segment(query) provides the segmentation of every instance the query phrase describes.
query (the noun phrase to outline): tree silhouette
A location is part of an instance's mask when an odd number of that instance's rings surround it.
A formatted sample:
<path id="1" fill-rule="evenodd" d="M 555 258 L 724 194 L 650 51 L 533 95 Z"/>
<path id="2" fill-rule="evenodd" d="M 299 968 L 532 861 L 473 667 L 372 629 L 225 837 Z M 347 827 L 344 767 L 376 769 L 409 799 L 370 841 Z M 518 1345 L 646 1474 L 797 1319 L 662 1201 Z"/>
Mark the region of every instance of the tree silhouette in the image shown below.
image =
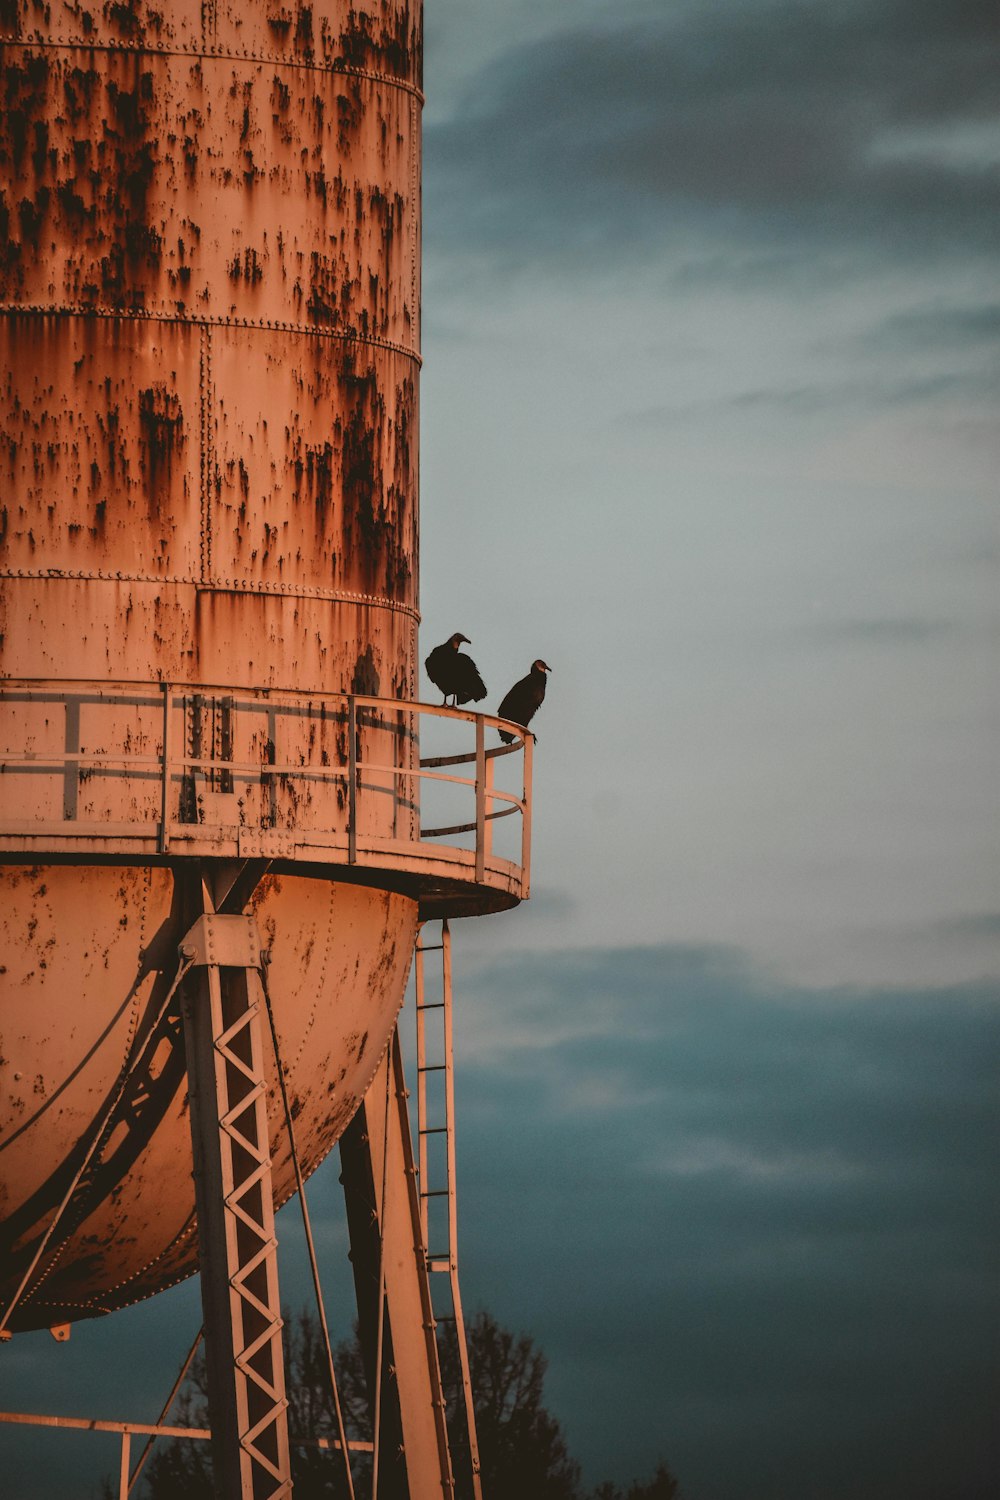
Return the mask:
<path id="1" fill-rule="evenodd" d="M 542 1403 L 546 1358 L 527 1335 L 514 1336 L 485 1311 L 480 1311 L 466 1329 L 484 1496 L 496 1500 L 577 1500 L 580 1483 L 580 1468 L 570 1456 L 559 1424 Z M 458 1497 L 470 1494 L 468 1440 L 455 1324 L 447 1323 L 441 1349 L 442 1377 Z"/>
<path id="2" fill-rule="evenodd" d="M 626 1489 L 608 1482 L 587 1495 L 582 1488 L 579 1466 L 569 1453 L 561 1427 L 542 1402 L 547 1359 L 528 1334 L 512 1335 L 487 1311 L 480 1311 L 466 1328 L 484 1500 L 680 1500 L 678 1482 L 662 1462 L 649 1482 L 634 1481 Z M 284 1337 L 289 1431 L 293 1436 L 334 1439 L 338 1435 L 329 1385 L 326 1355 L 317 1317 L 306 1311 L 286 1319 Z M 214 1500 L 210 1446 L 205 1440 L 158 1441 L 136 1491 L 146 1500 Z M 472 1500 L 468 1436 L 455 1326 L 445 1323 L 440 1342 L 442 1379 L 458 1500 Z M 296 1444 L 291 1448 L 295 1500 L 343 1500 L 347 1493 L 340 1453 Z M 347 1437 L 371 1440 L 369 1405 L 360 1345 L 356 1337 L 341 1344 L 334 1354 Z M 201 1427 L 209 1425 L 204 1360 L 199 1354 L 182 1392 L 170 1425 Z M 361 1455 L 351 1463 L 357 1495 L 370 1494 L 371 1460 Z M 118 1490 L 106 1481 L 102 1494 L 110 1500 Z"/>
<path id="3" fill-rule="evenodd" d="M 681 1500 L 679 1484 L 662 1460 L 657 1466 L 651 1479 L 647 1482 L 633 1481 L 626 1490 L 610 1482 L 601 1483 L 592 1493 L 591 1500 Z"/>

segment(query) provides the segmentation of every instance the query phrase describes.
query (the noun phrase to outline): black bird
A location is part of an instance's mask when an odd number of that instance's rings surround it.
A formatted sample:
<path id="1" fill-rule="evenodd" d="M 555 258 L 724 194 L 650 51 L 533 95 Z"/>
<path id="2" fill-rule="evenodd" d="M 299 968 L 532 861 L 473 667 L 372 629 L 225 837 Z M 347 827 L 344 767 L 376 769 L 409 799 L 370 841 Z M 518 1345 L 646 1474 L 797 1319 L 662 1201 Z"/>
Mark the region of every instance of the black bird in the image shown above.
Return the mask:
<path id="1" fill-rule="evenodd" d="M 435 647 L 426 659 L 425 666 L 429 679 L 443 692 L 445 704 L 451 696 L 456 706 L 471 701 L 479 701 L 485 697 L 487 690 L 472 658 L 458 650 L 460 643 L 471 643 L 462 633 L 455 633 L 449 640 Z"/>
<path id="2" fill-rule="evenodd" d="M 498 717 L 507 719 L 526 727 L 543 701 L 546 690 L 546 674 L 552 669 L 543 661 L 539 659 L 533 663 L 529 674 L 515 683 L 500 703 L 497 713 Z M 503 730 L 499 730 L 501 740 L 506 743 L 512 743 L 515 736 Z"/>

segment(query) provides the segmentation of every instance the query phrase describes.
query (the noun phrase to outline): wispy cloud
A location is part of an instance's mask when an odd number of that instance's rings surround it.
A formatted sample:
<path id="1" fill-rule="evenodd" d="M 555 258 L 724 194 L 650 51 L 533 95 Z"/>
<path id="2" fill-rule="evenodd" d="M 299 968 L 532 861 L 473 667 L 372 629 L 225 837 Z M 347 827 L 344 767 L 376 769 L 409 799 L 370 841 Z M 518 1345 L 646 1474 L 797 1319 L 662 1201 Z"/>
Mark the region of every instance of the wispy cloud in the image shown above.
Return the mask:
<path id="1" fill-rule="evenodd" d="M 983 938 L 1000 939 L 1000 912 L 983 912 L 963 916 L 933 924 L 935 932 L 949 937 L 978 939 Z"/>
<path id="2" fill-rule="evenodd" d="M 974 147 L 996 105 L 995 84 L 1000 45 L 988 6 L 970 1 L 946 7 L 895 0 L 838 5 L 766 3 L 740 7 L 688 7 L 646 19 L 582 26 L 531 43 L 494 61 L 472 84 L 463 110 L 427 132 L 429 231 L 435 245 L 462 243 L 503 255 L 582 257 L 611 249 L 645 256 L 692 232 L 734 247 L 771 241 L 819 254 L 824 276 L 842 247 L 865 245 L 872 257 L 921 258 L 989 251 L 997 223 L 995 161 Z M 937 137 L 952 142 L 949 151 L 930 149 Z"/>
<path id="3" fill-rule="evenodd" d="M 712 1500 L 731 1494 L 734 1443 L 748 1500 L 795 1493 L 836 1500 L 848 1491 L 867 1500 L 899 1500 L 941 1492 L 926 1476 L 947 1474 L 946 1493 L 969 1499 L 988 1492 L 992 1436 L 989 1320 L 997 1299 L 990 1266 L 999 1205 L 991 1157 L 998 1112 L 991 1062 L 1000 1039 L 1000 993 L 989 983 L 922 990 L 818 990 L 777 985 L 730 950 L 665 947 L 510 957 L 459 974 L 464 1033 L 469 1043 L 460 1078 L 460 1162 L 466 1288 L 535 1333 L 550 1357 L 550 1395 L 576 1450 L 606 1465 L 610 1448 L 624 1476 L 668 1452 L 691 1493 Z M 508 1044 L 480 1049 L 465 1022 L 485 1007 L 503 1017 Z M 794 1412 L 796 1442 L 766 1414 Z M 594 1401 L 614 1405 L 614 1422 L 593 1425 Z"/>
<path id="4" fill-rule="evenodd" d="M 897 312 L 873 324 L 858 342 L 869 351 L 898 351 L 955 349 L 964 350 L 987 345 L 995 348 L 1000 338 L 1000 303 L 986 303 L 979 305 L 948 306 L 940 304 L 913 308 L 904 312 Z"/>
<path id="5" fill-rule="evenodd" d="M 857 645 L 879 647 L 920 646 L 951 635 L 957 627 L 954 621 L 928 616 L 912 616 L 889 618 L 851 618 L 818 622 L 796 630 L 797 639 L 824 646 Z"/>
<path id="6" fill-rule="evenodd" d="M 1000 393 L 1000 364 L 995 368 L 938 370 L 920 374 L 893 372 L 872 375 L 857 369 L 853 377 L 840 377 L 751 387 L 714 396 L 649 407 L 623 414 L 618 420 L 621 425 L 653 428 L 677 423 L 695 416 L 718 414 L 775 415 L 802 419 L 858 416 L 878 409 L 935 408 L 936 420 L 958 405 L 970 413 L 990 406 L 989 418 L 992 426 L 992 404 Z"/>

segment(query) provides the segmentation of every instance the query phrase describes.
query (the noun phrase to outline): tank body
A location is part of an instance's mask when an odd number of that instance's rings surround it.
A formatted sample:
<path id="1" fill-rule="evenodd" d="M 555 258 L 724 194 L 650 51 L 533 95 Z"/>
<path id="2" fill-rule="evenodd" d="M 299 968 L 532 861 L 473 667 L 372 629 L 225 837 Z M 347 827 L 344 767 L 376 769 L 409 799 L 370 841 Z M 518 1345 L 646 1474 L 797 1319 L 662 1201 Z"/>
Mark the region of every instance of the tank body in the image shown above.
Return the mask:
<path id="1" fill-rule="evenodd" d="M 0 6 L 4 85 L 0 162 L 0 671 L 11 688 L 3 715 L 5 744 L 36 754 L 166 755 L 167 736 L 194 753 L 219 756 L 233 693 L 415 697 L 418 503 L 420 4 L 244 5 L 168 0 L 87 6 L 14 0 Z M 136 1030 L 172 980 L 182 928 L 179 863 L 120 860 L 102 833 L 145 816 L 156 789 L 147 773 L 75 774 L 71 800 L 45 775 L 0 777 L 0 825 L 63 817 L 89 820 L 95 835 L 47 861 L 43 848 L 0 865 L 0 925 L 6 954 L 0 1028 L 0 1237 L 13 1287 L 71 1178 L 73 1154 L 111 1095 Z M 253 908 L 271 956 L 270 985 L 304 1164 L 311 1171 L 338 1138 L 373 1072 L 401 1003 L 418 914 L 415 899 L 286 864 L 254 893 Z M 163 1288 L 197 1267 L 181 1033 L 166 1026 L 141 1094 L 117 1120 L 59 1235 L 60 1249 L 11 1322 L 25 1328 L 100 1313 Z M 283 759 L 299 763 L 321 743 L 324 765 L 346 761 L 343 717 L 287 705 L 279 715 Z M 273 782 L 238 799 L 246 829 L 291 827 L 303 810 Z M 416 837 L 416 810 L 397 796 L 367 799 L 369 832 Z M 228 756 L 273 761 L 275 718 L 263 709 Z M 358 730 L 391 766 L 410 764 L 412 744 L 374 722 Z M 273 1097 L 275 1197 L 287 1198 L 294 1183 Z M 198 774 L 177 779 L 175 817 L 198 820 Z M 315 787 L 328 828 L 345 815 L 343 784 Z M 240 791 L 211 772 L 200 778 L 209 796 Z M 155 707 L 157 685 L 174 692 L 166 719 Z"/>
<path id="2" fill-rule="evenodd" d="M 3 673 L 13 677 L 142 678 L 333 691 L 340 688 L 412 697 L 416 611 L 419 174 L 419 21 L 413 5 L 383 3 L 362 16 L 344 3 L 278 6 L 134 0 L 97 7 L 6 3 L 0 265 L 2 272 L 3 445 L 0 456 L 4 558 Z"/>

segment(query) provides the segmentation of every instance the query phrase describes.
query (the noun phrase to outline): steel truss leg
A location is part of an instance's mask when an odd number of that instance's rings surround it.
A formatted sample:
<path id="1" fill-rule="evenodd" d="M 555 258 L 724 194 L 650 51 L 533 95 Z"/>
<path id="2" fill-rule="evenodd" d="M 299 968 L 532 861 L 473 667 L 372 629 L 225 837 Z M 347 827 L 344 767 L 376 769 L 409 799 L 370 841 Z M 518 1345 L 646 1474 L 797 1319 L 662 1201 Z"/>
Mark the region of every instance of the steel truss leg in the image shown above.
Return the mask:
<path id="1" fill-rule="evenodd" d="M 359 1314 L 359 1332 L 370 1394 L 380 1387 L 379 1500 L 450 1500 L 454 1493 L 439 1362 L 415 1181 L 415 1171 L 399 1042 L 396 1032 L 359 1110 L 340 1140 L 342 1172 Z M 383 1346 L 378 1349 L 379 1305 L 384 1294 Z"/>
<path id="2" fill-rule="evenodd" d="M 260 939 L 252 917 L 217 914 L 204 882 L 199 892 L 203 910 L 181 944 L 182 955 L 193 961 L 195 972 L 186 983 L 184 1012 L 215 1488 L 217 1500 L 277 1500 L 291 1493 L 280 1313 L 260 1012 Z"/>

